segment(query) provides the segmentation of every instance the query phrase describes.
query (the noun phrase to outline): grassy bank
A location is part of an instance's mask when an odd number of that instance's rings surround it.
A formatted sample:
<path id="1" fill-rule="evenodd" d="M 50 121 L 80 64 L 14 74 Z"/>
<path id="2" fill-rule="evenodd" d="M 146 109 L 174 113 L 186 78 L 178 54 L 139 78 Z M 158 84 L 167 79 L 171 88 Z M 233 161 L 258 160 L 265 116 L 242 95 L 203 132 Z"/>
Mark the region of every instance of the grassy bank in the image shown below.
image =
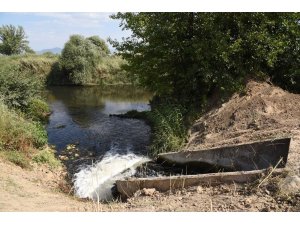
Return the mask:
<path id="1" fill-rule="evenodd" d="M 192 110 L 189 111 L 181 105 L 177 104 L 170 103 L 160 104 L 158 105 L 152 104 L 152 110 L 150 111 L 139 112 L 135 110 L 127 112 L 126 114 L 120 115 L 116 115 L 123 118 L 130 118 L 141 119 L 145 121 L 151 128 L 151 142 L 149 148 L 149 155 L 154 156 L 154 157 L 161 153 L 173 151 L 177 151 L 181 150 L 184 146 L 187 140 L 188 130 L 191 124 L 197 116 L 198 114 Z"/>
<path id="2" fill-rule="evenodd" d="M 42 55 L 30 54 L 6 56 L 0 55 L 0 156 L 24 168 L 30 168 L 31 162 L 42 163 L 46 163 L 53 167 L 59 165 L 59 161 L 54 157 L 54 151 L 47 147 L 47 136 L 45 128 L 50 109 L 45 101 L 42 97 L 42 93 L 46 86 L 55 85 L 72 85 L 68 80 L 66 75 L 61 68 L 59 62 L 59 56 L 47 53 Z M 107 55 L 100 60 L 94 73 L 92 81 L 83 85 L 120 85 L 131 83 L 121 67 L 125 62 L 119 56 Z"/>
<path id="3" fill-rule="evenodd" d="M 0 56 L 0 70 L 7 69 L 13 67 L 22 74 L 27 73 L 35 76 L 42 84 L 50 85 L 72 85 L 72 83 L 68 80 L 68 76 L 62 70 L 59 64 L 59 55 L 49 54 L 38 55 L 32 54 L 26 55 L 4 56 Z M 95 72 L 89 82 L 82 84 L 85 85 L 116 85 L 129 84 L 133 83 L 121 68 L 121 66 L 126 63 L 121 57 L 113 55 L 109 55 L 102 58 L 98 63 L 95 69 Z"/>
<path id="4" fill-rule="evenodd" d="M 48 106 L 41 94 L 45 85 L 45 81 L 53 63 L 56 59 L 55 56 L 48 57 L 33 55 L 26 55 L 22 56 L 1 56 L 0 59 L 0 156 L 24 168 L 30 168 L 33 161 L 47 163 L 52 166 L 59 164 L 54 162 L 55 159 L 53 150 L 46 149 L 47 143 L 47 134 L 44 126 L 50 111 Z M 47 155 L 44 160 L 40 158 Z"/>
<path id="5" fill-rule="evenodd" d="M 82 83 L 78 84 L 74 84 L 74 83 L 69 77 L 69 73 L 63 70 L 58 59 L 52 65 L 51 71 L 49 73 L 46 81 L 47 85 L 78 85 L 82 86 L 99 85 L 118 85 L 131 84 L 132 82 L 124 72 L 121 67 L 125 62 L 121 57 L 113 55 L 109 55 L 101 58 L 94 69 L 94 72 L 90 75 L 88 79 L 86 78 L 83 79 Z M 82 74 L 82 78 L 86 75 Z"/>

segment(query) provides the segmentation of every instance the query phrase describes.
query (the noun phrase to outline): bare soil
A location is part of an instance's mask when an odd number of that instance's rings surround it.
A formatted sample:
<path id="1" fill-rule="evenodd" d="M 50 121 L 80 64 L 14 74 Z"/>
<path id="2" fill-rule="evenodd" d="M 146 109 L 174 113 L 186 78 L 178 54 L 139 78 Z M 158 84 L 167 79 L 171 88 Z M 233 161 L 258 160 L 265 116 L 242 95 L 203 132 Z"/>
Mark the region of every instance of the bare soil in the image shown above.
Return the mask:
<path id="1" fill-rule="evenodd" d="M 292 94 L 266 83 L 258 83 L 253 81 L 248 84 L 244 94 L 235 94 L 228 102 L 217 108 L 210 111 L 197 120 L 191 129 L 190 136 L 186 149 L 195 150 L 260 140 L 291 136 L 292 138 L 287 167 L 290 171 L 282 176 L 269 178 L 264 181 L 264 177 L 250 184 L 226 184 L 215 186 L 201 186 L 179 190 L 171 190 L 165 193 L 149 190 L 138 191 L 135 196 L 123 202 L 118 200 L 108 203 L 97 203 L 86 200 L 81 200 L 74 197 L 69 190 L 65 181 L 66 174 L 63 169 L 50 170 L 47 166 L 34 165 L 32 170 L 25 170 L 0 158 L 0 211 L 300 211 L 300 192 L 296 191 L 291 194 L 283 194 L 280 188 L 285 176 L 299 175 L 300 161 L 300 95 Z"/>
<path id="2" fill-rule="evenodd" d="M 262 140 L 269 139 L 273 139 L 285 137 L 292 137 L 287 165 L 288 168 L 298 172 L 300 165 L 300 95 L 290 93 L 278 87 L 269 84 L 265 82 L 261 83 L 250 81 L 247 85 L 244 94 L 234 94 L 229 100 L 221 106 L 210 111 L 197 120 L 190 130 L 190 136 L 185 149 L 192 150 L 204 150 L 213 147 L 225 146 Z"/>

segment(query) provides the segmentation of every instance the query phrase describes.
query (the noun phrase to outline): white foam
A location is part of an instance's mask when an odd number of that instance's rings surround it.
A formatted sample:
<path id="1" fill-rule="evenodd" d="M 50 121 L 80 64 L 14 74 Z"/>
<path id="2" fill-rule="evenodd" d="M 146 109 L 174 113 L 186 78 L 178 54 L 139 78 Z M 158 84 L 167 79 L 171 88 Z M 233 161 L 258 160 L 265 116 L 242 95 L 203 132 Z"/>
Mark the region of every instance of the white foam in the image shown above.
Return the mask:
<path id="1" fill-rule="evenodd" d="M 116 180 L 124 178 L 133 175 L 137 166 L 145 162 L 150 161 L 150 159 L 146 157 L 136 155 L 133 153 L 129 152 L 126 154 L 122 155 L 113 150 L 104 155 L 103 159 L 91 166 L 84 168 L 74 175 L 74 183 L 75 195 L 81 198 L 87 198 L 95 200 L 109 200 L 112 198 L 112 194 L 111 190 Z"/>

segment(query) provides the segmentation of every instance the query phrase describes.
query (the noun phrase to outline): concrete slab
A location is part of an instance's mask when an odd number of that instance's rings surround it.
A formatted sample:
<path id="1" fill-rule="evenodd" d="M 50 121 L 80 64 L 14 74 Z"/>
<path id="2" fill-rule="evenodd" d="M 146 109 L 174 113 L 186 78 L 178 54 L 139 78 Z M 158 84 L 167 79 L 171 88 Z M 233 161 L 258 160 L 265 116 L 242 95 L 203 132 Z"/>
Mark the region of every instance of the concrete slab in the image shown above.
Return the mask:
<path id="1" fill-rule="evenodd" d="M 232 172 L 218 173 L 191 175 L 174 176 L 166 177 L 144 178 L 131 178 L 127 180 L 117 180 L 116 183 L 118 192 L 124 197 L 131 197 L 135 192 L 144 188 L 154 188 L 159 191 L 163 192 L 176 189 L 184 188 L 206 184 L 210 185 L 214 185 L 224 183 L 229 183 L 233 182 L 240 183 L 250 182 L 261 177 L 264 174 L 268 173 L 269 169 L 262 169 L 264 170 L 244 171 Z M 282 173 L 285 169 L 274 169 L 271 175 L 277 175 Z"/>
<path id="2" fill-rule="evenodd" d="M 281 168 L 285 167 L 287 160 L 291 138 L 284 138 L 280 139 L 267 140 L 232 146 L 195 151 L 190 151 L 174 152 L 159 154 L 158 161 L 164 164 L 169 164 L 199 169 L 200 168 L 216 167 L 218 172 L 219 170 L 228 171 L 247 171 L 264 169 L 270 167 L 276 167 Z M 281 162 L 278 166 L 277 164 L 281 159 Z"/>

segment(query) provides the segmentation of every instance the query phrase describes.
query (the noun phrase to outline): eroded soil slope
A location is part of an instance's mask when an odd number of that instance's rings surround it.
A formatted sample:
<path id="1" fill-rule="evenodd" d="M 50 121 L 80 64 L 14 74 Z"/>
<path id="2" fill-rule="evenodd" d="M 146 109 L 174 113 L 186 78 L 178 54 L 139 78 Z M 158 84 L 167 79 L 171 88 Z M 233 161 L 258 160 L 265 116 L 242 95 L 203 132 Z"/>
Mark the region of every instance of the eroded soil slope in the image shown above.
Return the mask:
<path id="1" fill-rule="evenodd" d="M 288 137 L 292 137 L 287 167 L 295 171 L 300 168 L 300 95 L 290 93 L 285 91 L 278 87 L 269 84 L 265 82 L 261 83 L 252 81 L 247 84 L 246 91 L 241 94 L 236 94 L 231 97 L 229 101 L 225 103 L 220 107 L 210 111 L 201 117 L 192 127 L 190 131 L 190 137 L 186 149 L 190 150 L 205 149 L 212 147 L 223 146 L 275 138 Z"/>

